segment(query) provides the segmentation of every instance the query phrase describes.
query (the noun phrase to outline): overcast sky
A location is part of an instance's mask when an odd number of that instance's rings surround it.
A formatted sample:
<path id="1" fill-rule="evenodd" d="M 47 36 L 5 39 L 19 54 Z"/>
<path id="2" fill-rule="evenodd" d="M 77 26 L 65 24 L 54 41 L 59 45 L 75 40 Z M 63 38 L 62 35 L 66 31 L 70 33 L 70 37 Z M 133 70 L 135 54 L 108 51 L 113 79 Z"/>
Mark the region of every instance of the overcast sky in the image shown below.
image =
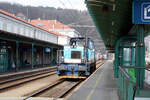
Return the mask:
<path id="1" fill-rule="evenodd" d="M 67 8 L 71 9 L 69 8 L 73 9 L 71 8 L 81 10 L 86 10 L 86 7 L 84 3 L 85 0 L 0 0 L 0 2 L 5 2 L 14 3 L 18 3 L 23 5 L 38 6 L 42 6 L 47 7 L 45 6 L 52 7 L 58 8 L 59 7 L 63 8 Z"/>

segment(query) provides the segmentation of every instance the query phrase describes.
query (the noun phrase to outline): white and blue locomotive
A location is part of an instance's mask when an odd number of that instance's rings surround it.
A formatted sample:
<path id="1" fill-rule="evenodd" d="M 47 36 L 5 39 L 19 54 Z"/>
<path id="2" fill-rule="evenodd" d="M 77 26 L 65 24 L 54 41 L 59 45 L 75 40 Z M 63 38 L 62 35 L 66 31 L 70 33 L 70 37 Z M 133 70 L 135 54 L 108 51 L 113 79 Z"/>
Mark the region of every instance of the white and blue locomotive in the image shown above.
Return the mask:
<path id="1" fill-rule="evenodd" d="M 87 78 L 87 76 L 89 76 L 96 68 L 95 51 L 94 42 L 90 39 L 89 38 L 87 39 L 83 37 L 78 37 L 76 38 L 71 38 L 70 41 L 69 45 L 63 47 L 65 48 L 61 51 L 61 54 L 59 50 L 58 56 L 58 60 L 57 73 L 61 78 Z"/>

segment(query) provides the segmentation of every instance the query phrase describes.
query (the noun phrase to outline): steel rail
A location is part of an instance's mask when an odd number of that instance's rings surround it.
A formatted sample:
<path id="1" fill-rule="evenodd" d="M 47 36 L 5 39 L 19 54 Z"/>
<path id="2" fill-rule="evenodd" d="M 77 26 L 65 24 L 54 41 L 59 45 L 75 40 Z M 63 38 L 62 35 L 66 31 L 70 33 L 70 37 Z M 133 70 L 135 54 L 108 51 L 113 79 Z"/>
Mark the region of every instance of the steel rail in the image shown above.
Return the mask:
<path id="1" fill-rule="evenodd" d="M 55 67 L 53 68 L 44 68 L 40 69 L 42 68 L 37 69 L 33 69 L 19 72 L 14 72 L 16 73 L 12 72 L 14 73 L 2 74 L 0 74 L 0 80 L 3 80 L 3 78 L 7 78 L 8 80 L 8 78 L 17 77 L 17 76 L 26 74 L 26 75 L 35 73 L 43 71 L 52 70 L 57 68 Z"/>
<path id="2" fill-rule="evenodd" d="M 56 74 L 55 72 L 51 73 L 48 74 L 46 73 L 46 75 L 42 75 L 37 77 L 36 76 L 31 79 L 20 82 L 19 82 L 15 84 L 9 85 L 8 86 L 0 87 L 0 92 L 1 92 L 12 87 L 14 87 L 19 85 L 24 84 L 28 82 L 31 82 L 31 81 L 37 80 L 46 77 Z M 36 78 L 35 78 L 36 77 Z"/>
<path id="3" fill-rule="evenodd" d="M 61 94 L 59 96 L 57 96 L 57 98 L 62 98 L 68 95 L 67 94 L 69 94 L 69 92 L 71 92 L 72 90 L 75 89 L 76 87 L 84 81 L 81 80 L 74 85 L 73 86 L 65 91 Z M 102 66 L 104 61 L 101 62 L 97 62 L 96 65 L 99 65 L 99 67 Z M 100 64 L 100 65 L 99 64 Z"/>
<path id="4" fill-rule="evenodd" d="M 58 98 L 62 98 L 66 96 L 68 93 L 69 95 L 69 91 L 70 92 L 74 89 L 82 82 L 84 82 L 80 80 L 79 82 L 78 82 L 70 88 L 68 89 L 58 96 L 56 97 Z"/>
<path id="5" fill-rule="evenodd" d="M 45 91 L 54 87 L 64 82 L 66 80 L 61 79 L 57 81 L 52 84 L 48 85 L 48 86 L 41 89 L 30 94 L 26 96 L 23 100 L 29 99 L 30 97 L 34 97 L 38 95 L 43 92 L 45 92 Z"/>
<path id="6" fill-rule="evenodd" d="M 43 88 L 34 92 L 28 95 L 23 100 L 26 100 L 32 97 L 34 97 L 45 92 L 46 91 L 53 88 L 56 86 L 60 85 L 62 83 L 66 81 L 64 79 L 61 79 L 61 80 L 57 81 L 55 83 L 51 84 L 46 87 Z M 81 80 L 74 84 L 73 86 L 72 86 L 60 94 L 56 97 L 56 100 L 57 98 L 62 98 L 68 95 L 73 89 L 75 89 L 80 83 L 84 82 Z M 101 66 L 103 64 L 103 61 L 98 63 L 97 65 Z M 100 65 L 99 64 L 100 64 Z"/>
<path id="7" fill-rule="evenodd" d="M 15 78 L 10 79 L 8 80 L 0 81 L 0 84 L 2 84 L 10 82 L 19 80 L 27 78 L 34 76 L 35 76 L 43 74 L 51 72 L 55 72 L 57 70 L 55 69 L 51 70 L 42 72 L 32 73 L 28 75 Z"/>

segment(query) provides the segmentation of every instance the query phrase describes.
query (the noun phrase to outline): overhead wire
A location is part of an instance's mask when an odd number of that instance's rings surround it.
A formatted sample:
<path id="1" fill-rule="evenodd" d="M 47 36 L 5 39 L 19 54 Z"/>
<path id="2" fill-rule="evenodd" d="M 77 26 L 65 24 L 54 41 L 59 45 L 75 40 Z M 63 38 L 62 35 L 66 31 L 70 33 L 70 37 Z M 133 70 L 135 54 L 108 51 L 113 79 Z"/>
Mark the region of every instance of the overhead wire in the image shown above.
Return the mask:
<path id="1" fill-rule="evenodd" d="M 61 0 L 57 0 L 66 8 L 67 8 L 64 3 L 64 2 L 61 1 Z"/>
<path id="2" fill-rule="evenodd" d="M 72 8 L 75 9 L 71 2 L 69 1 L 71 0 L 67 0 Z"/>
<path id="3" fill-rule="evenodd" d="M 83 19 L 83 20 L 81 19 L 80 18 L 79 22 L 76 22 L 68 24 L 70 26 L 71 26 L 75 27 L 71 24 L 78 24 L 76 23 L 86 22 L 90 20 L 90 19 L 87 20 L 88 19 Z M 61 0 L 57 0 L 65 7 L 63 8 L 68 8 L 65 3 Z M 75 9 L 70 0 L 67 0 L 68 3 L 73 9 Z M 72 12 L 68 14 L 71 16 L 74 17 L 74 16 Z M 89 25 L 88 25 L 83 25 L 83 27 L 87 27 L 85 26 L 90 27 Z M 77 27 L 81 27 L 81 25 L 77 25 Z M 86 21 L 82 21 L 84 20 L 85 20 Z M 93 26 L 92 25 L 92 27 L 93 27 Z M 65 0 L 65 1 L 66 1 L 66 0 Z"/>
<path id="4" fill-rule="evenodd" d="M 69 7 L 67 7 L 65 3 L 63 3 L 65 2 L 61 0 L 57 0 L 60 2 L 58 3 L 62 3 L 61 4 L 64 8 L 69 9 Z M 68 0 L 66 1 L 70 3 L 67 4 L 70 4 L 73 9 L 73 6 L 71 2 L 69 1 Z M 67 15 L 71 16 L 74 17 L 74 16 L 72 12 Z"/>
<path id="5" fill-rule="evenodd" d="M 83 22 L 85 22 L 89 21 L 91 19 L 86 20 L 88 19 L 85 20 L 84 18 L 84 21 L 81 19 L 80 18 L 79 22 L 76 22 L 68 24 L 68 26 L 73 27 L 87 27 L 87 28 L 91 27 L 95 27 L 96 26 L 84 25 L 75 25 L 75 24 Z M 65 3 L 61 0 L 57 0 L 66 8 L 68 8 Z M 74 8 L 74 7 L 71 2 L 70 0 L 67 0 L 68 4 L 73 8 Z M 73 13 L 69 13 L 69 16 L 70 14 L 73 18 L 74 17 Z M 74 25 L 73 26 L 73 24 L 74 24 Z M 65 0 L 65 1 L 66 1 L 66 0 Z"/>
<path id="6" fill-rule="evenodd" d="M 86 28 L 90 27 L 94 27 L 95 26 L 85 25 L 72 25 L 75 24 L 83 22 L 86 22 L 90 20 L 89 18 L 88 20 L 84 18 L 85 19 L 81 19 L 77 22 L 68 24 L 69 26 L 76 27 L 88 27 Z M 71 7 L 74 9 L 74 7 L 70 1 L 71 0 L 67 0 Z"/>

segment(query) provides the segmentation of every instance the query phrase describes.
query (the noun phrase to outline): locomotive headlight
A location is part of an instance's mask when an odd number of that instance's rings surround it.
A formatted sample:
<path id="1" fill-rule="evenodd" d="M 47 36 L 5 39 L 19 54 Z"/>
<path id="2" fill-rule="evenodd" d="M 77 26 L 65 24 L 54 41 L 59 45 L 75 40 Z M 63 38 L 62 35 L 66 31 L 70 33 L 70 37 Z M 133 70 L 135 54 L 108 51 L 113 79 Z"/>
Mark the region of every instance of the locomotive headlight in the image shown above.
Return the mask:
<path id="1" fill-rule="evenodd" d="M 81 63 L 85 63 L 85 61 L 83 57 L 81 60 Z"/>

